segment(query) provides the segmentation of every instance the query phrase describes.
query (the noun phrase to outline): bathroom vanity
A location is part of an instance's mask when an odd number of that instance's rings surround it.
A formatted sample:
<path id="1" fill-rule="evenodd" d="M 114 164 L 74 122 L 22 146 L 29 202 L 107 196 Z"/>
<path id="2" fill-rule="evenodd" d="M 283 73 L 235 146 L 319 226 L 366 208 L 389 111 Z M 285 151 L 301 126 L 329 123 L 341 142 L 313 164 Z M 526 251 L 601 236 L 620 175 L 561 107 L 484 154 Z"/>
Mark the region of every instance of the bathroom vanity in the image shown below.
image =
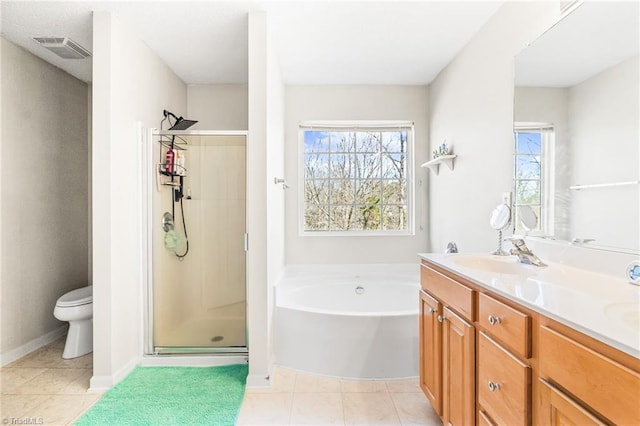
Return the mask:
<path id="1" fill-rule="evenodd" d="M 481 425 L 640 424 L 640 289 L 619 279 L 555 263 L 543 268 L 518 263 L 514 257 L 454 254 L 422 254 L 420 304 L 420 386 L 445 425 Z"/>

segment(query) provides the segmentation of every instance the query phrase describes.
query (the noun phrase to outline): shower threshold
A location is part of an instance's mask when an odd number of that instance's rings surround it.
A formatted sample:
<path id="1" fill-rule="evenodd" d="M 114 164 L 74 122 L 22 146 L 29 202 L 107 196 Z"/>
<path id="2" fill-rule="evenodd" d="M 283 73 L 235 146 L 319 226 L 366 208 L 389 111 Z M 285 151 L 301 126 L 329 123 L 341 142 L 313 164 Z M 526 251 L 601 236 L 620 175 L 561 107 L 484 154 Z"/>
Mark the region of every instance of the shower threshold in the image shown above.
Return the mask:
<path id="1" fill-rule="evenodd" d="M 248 354 L 248 349 L 245 347 L 159 347 L 155 347 L 153 355 L 244 355 Z"/>

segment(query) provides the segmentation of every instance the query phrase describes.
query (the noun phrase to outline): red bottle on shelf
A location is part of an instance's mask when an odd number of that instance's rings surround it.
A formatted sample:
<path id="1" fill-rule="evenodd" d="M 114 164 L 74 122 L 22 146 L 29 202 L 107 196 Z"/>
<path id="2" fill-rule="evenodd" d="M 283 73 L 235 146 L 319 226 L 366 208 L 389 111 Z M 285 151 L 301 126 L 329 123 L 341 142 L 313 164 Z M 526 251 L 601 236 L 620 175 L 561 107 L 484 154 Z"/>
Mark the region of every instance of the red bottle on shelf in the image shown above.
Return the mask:
<path id="1" fill-rule="evenodd" d="M 166 154 L 165 161 L 165 171 L 168 173 L 174 173 L 175 158 L 175 154 L 173 150 L 169 149 Z"/>

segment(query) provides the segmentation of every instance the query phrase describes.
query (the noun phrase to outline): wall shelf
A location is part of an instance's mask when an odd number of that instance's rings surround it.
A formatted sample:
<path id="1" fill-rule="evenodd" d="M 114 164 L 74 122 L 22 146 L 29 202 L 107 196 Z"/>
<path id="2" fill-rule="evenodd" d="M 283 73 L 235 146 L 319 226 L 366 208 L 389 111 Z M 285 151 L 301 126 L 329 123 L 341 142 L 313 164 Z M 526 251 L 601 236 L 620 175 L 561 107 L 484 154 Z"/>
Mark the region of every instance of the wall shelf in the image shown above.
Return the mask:
<path id="1" fill-rule="evenodd" d="M 427 167 L 433 171 L 437 176 L 439 173 L 439 168 L 440 164 L 445 164 L 452 171 L 454 167 L 454 160 L 457 156 L 452 154 L 450 155 L 444 155 L 429 161 L 422 164 L 421 167 Z"/>
<path id="2" fill-rule="evenodd" d="M 574 190 L 588 189 L 601 188 L 610 187 L 623 186 L 636 185 L 640 184 L 640 179 L 635 181 L 617 182 L 600 184 L 578 185 L 570 186 L 569 189 Z"/>

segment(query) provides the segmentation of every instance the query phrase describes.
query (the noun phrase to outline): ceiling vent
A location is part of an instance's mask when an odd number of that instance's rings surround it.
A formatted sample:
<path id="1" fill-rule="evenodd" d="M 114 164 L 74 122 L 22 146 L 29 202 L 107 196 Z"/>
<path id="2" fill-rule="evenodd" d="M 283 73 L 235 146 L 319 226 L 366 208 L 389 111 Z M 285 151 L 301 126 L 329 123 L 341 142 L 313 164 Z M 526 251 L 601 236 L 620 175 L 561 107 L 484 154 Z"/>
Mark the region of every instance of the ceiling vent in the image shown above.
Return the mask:
<path id="1" fill-rule="evenodd" d="M 55 37 L 34 37 L 34 40 L 39 43 L 44 47 L 64 59 L 83 59 L 91 55 L 90 52 L 69 38 Z"/>

